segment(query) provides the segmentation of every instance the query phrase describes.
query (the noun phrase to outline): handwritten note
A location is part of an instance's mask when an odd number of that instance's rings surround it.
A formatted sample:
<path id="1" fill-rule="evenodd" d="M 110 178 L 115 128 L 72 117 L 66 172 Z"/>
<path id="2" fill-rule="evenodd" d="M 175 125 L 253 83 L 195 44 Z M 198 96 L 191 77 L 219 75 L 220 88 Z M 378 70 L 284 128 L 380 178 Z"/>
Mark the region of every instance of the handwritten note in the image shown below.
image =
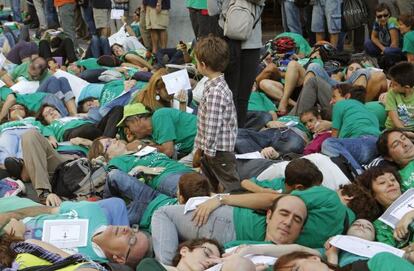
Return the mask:
<path id="1" fill-rule="evenodd" d="M 122 18 L 123 15 L 124 17 L 124 10 L 122 9 L 112 9 L 111 12 L 111 19 L 113 19 L 118 20 Z"/>

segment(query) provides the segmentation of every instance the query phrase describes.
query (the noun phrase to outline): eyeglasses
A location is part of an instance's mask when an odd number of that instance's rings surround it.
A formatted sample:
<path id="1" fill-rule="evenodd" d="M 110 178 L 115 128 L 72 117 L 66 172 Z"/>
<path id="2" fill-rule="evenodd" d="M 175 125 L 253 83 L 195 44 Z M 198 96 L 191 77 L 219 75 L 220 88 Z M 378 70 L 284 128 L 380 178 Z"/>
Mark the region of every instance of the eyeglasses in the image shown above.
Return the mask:
<path id="1" fill-rule="evenodd" d="M 132 231 L 132 235 L 128 243 L 129 247 L 126 256 L 125 261 L 127 261 L 131 250 L 131 247 L 135 245 L 137 241 L 136 233 L 140 232 L 139 231 L 139 226 L 135 224 L 135 225 L 132 226 L 131 231 Z"/>
<path id="2" fill-rule="evenodd" d="M 389 14 L 380 14 L 376 15 L 377 19 L 385 18 L 389 17 Z"/>

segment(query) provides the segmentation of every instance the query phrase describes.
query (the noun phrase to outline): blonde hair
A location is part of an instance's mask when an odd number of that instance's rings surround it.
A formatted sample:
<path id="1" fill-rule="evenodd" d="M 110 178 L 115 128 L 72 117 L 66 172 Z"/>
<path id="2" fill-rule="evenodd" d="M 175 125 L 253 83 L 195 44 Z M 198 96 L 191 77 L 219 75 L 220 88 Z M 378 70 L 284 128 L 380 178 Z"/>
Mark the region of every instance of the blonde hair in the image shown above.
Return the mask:
<path id="1" fill-rule="evenodd" d="M 152 76 L 146 88 L 145 88 L 139 92 L 136 96 L 134 100 L 134 103 L 138 103 L 137 102 L 141 103 L 152 111 L 154 111 L 159 108 L 164 107 L 168 107 L 169 105 L 170 104 L 165 104 L 161 99 L 157 100 L 156 98 L 157 94 L 157 90 L 162 89 L 160 88 L 165 88 L 165 84 L 162 80 L 161 76 L 165 75 L 169 72 L 164 68 L 160 68 L 162 69 L 157 70 Z"/>

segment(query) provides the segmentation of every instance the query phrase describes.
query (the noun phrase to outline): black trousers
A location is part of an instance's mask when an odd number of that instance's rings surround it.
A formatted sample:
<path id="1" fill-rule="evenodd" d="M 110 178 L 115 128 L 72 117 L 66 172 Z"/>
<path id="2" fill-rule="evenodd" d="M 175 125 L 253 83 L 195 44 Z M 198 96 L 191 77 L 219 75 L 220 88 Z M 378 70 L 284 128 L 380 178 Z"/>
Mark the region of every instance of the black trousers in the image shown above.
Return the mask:
<path id="1" fill-rule="evenodd" d="M 243 128 L 246 122 L 248 101 L 250 96 L 253 84 L 257 74 L 257 68 L 259 63 L 260 53 L 260 49 L 241 49 L 241 42 L 236 40 L 226 39 L 228 45 L 230 50 L 230 61 L 228 66 L 224 73 L 226 81 L 233 94 L 233 98 L 237 113 L 238 123 L 238 128 Z"/>
<path id="2" fill-rule="evenodd" d="M 64 62 L 65 64 L 66 60 L 70 63 L 74 63 L 77 59 L 76 54 L 74 49 L 74 45 L 71 39 L 70 38 L 66 38 L 61 41 L 61 42 L 59 46 L 56 50 L 52 52 L 50 46 L 49 42 L 45 40 L 41 40 L 39 43 L 39 56 L 40 56 L 46 59 L 52 57 L 62 57 L 63 59 L 63 64 Z"/>

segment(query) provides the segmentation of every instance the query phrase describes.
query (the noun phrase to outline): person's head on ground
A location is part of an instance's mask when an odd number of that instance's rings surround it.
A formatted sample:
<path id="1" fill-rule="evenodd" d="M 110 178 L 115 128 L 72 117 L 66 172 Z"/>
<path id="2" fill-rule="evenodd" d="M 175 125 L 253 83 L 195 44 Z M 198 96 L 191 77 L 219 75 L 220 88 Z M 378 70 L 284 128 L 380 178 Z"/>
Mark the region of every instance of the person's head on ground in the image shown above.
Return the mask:
<path id="1" fill-rule="evenodd" d="M 414 84 L 414 64 L 413 64 L 409 62 L 400 62 L 390 68 L 389 73 L 389 75 L 391 79 L 391 87 L 392 91 L 405 95 L 410 94 L 413 92 Z"/>
<path id="2" fill-rule="evenodd" d="M 351 78 L 352 74 L 358 70 L 363 68 L 363 65 L 358 61 L 351 61 L 348 65 L 345 70 L 345 80 L 349 80 Z"/>
<path id="3" fill-rule="evenodd" d="M 381 3 L 376 7 L 375 11 L 376 19 L 377 23 L 384 27 L 385 26 L 387 25 L 388 20 L 391 16 L 391 11 L 389 7 L 386 3 Z"/>
<path id="4" fill-rule="evenodd" d="M 388 208 L 397 198 L 401 196 L 401 187 L 400 189 L 401 178 L 398 172 L 394 168 L 390 167 L 374 167 L 365 171 L 364 173 L 357 177 L 357 182 L 361 185 L 367 189 L 374 198 L 379 205 L 384 209 Z"/>
<path id="5" fill-rule="evenodd" d="M 195 239 L 184 242 L 180 244 L 172 261 L 172 265 L 177 267 L 177 269 L 184 271 L 202 271 L 207 269 L 215 264 L 213 260 L 221 257 L 224 252 L 223 248 L 217 241 L 213 239 L 202 238 L 200 239 Z"/>
<path id="6" fill-rule="evenodd" d="M 236 255 L 232 255 L 230 259 L 224 261 L 221 271 L 235 271 L 233 270 L 242 271 L 257 271 L 256 266 L 250 259 Z"/>
<path id="7" fill-rule="evenodd" d="M 323 175 L 314 163 L 309 160 L 305 158 L 296 158 L 289 162 L 285 169 L 285 190 L 287 194 L 294 190 L 304 190 L 314 186 L 322 185 L 321 184 L 323 180 Z"/>
<path id="8" fill-rule="evenodd" d="M 414 16 L 410 14 L 401 14 L 398 19 L 398 22 L 400 33 L 404 35 L 414 29 Z"/>
<path id="9" fill-rule="evenodd" d="M 152 134 L 152 123 L 151 118 L 152 114 L 143 104 L 139 103 L 135 103 L 133 104 L 129 104 L 124 107 L 124 112 L 122 120 L 118 124 L 117 126 L 124 126 L 128 127 L 131 133 L 134 134 L 137 139 L 141 139 L 146 137 Z"/>
<path id="10" fill-rule="evenodd" d="M 271 209 L 267 211 L 266 219 L 267 227 L 265 240 L 270 241 L 276 244 L 293 244 L 299 236 L 307 217 L 307 209 L 303 200 L 298 197 L 290 195 L 282 195 L 275 200 Z"/>
<path id="11" fill-rule="evenodd" d="M 92 161 L 92 160 L 101 156 L 104 157 L 105 161 L 108 161 L 113 158 L 127 153 L 126 143 L 125 141 L 114 138 L 104 137 L 99 137 L 93 141 L 89 151 L 88 154 L 88 159 Z"/>
<path id="12" fill-rule="evenodd" d="M 134 12 L 133 17 L 133 21 L 135 22 L 139 22 L 140 20 L 141 7 L 137 7 Z"/>
<path id="13" fill-rule="evenodd" d="M 43 75 L 47 72 L 47 67 L 48 69 L 47 63 L 45 59 L 41 57 L 35 57 L 30 63 L 28 70 L 29 75 L 30 75 L 33 80 L 40 80 Z"/>
<path id="14" fill-rule="evenodd" d="M 206 196 L 210 196 L 212 189 L 207 178 L 199 173 L 191 172 L 193 173 L 186 173 L 181 176 L 179 180 L 177 192 L 177 198 L 180 204 L 185 204 L 190 198 L 195 197 Z"/>
<path id="15" fill-rule="evenodd" d="M 100 103 L 98 99 L 94 97 L 88 97 L 88 98 L 81 100 L 83 101 L 78 102 L 77 112 L 80 113 L 87 113 L 92 108 L 98 108 L 100 105 Z"/>
<path id="16" fill-rule="evenodd" d="M 312 254 L 308 252 L 302 252 L 296 251 L 298 252 L 293 252 L 282 256 L 277 260 L 273 268 L 274 271 L 290 271 L 295 270 L 316 271 L 321 271 L 340 270 L 336 267 L 326 262 L 318 256 Z"/>
<path id="17" fill-rule="evenodd" d="M 362 86 L 358 85 L 353 86 L 350 84 L 339 84 L 333 87 L 331 102 L 329 103 L 334 104 L 342 100 L 348 99 L 352 99 L 357 100 L 363 103 L 365 102 L 366 92 L 366 88 Z"/>
<path id="18" fill-rule="evenodd" d="M 93 237 L 93 241 L 100 247 L 109 261 L 122 264 L 126 264 L 134 268 L 147 253 L 151 246 L 147 235 L 137 229 L 139 227 L 119 226 L 108 226 L 103 232 Z"/>
<path id="19" fill-rule="evenodd" d="M 145 106 L 153 111 L 159 108 L 166 107 L 171 107 L 171 103 L 175 95 L 168 94 L 164 81 L 162 80 L 162 76 L 169 74 L 165 68 L 160 68 L 152 75 L 147 87 L 139 92 L 135 98 L 135 102 L 141 103 Z"/>
<path id="20" fill-rule="evenodd" d="M 0 266 L 5 267 L 12 267 L 12 263 L 13 263 L 17 255 L 17 253 L 10 246 L 14 243 L 20 242 L 25 240 L 20 236 L 15 235 L 4 232 L 2 234 L 0 231 Z"/>
<path id="21" fill-rule="evenodd" d="M 20 120 L 30 115 L 30 113 L 26 106 L 22 105 L 24 104 L 19 104 L 17 103 L 10 107 L 8 111 L 8 121 L 13 121 Z"/>
<path id="22" fill-rule="evenodd" d="M 300 119 L 301 121 L 306 127 L 310 132 L 315 133 L 315 129 L 317 128 L 319 124 L 322 119 L 321 113 L 320 113 L 319 109 L 315 107 L 305 111 L 304 112 L 300 114 Z"/>
<path id="23" fill-rule="evenodd" d="M 347 231 L 347 235 L 358 237 L 369 241 L 374 241 L 375 239 L 375 229 L 373 224 L 369 221 L 365 219 L 356 219 L 351 225 L 348 229 Z"/>
<path id="24" fill-rule="evenodd" d="M 229 49 L 227 44 L 222 38 L 216 37 L 210 35 L 210 36 L 202 38 L 196 43 L 195 49 L 195 55 L 197 62 L 197 70 L 203 75 L 208 76 L 212 74 L 220 72 L 224 72 L 228 64 L 229 60 Z"/>
<path id="25" fill-rule="evenodd" d="M 122 45 L 117 43 L 116 43 L 111 46 L 111 52 L 117 57 L 119 57 L 123 55 L 124 53 L 125 55 L 125 51 Z"/>
<path id="26" fill-rule="evenodd" d="M 60 67 L 56 60 L 52 57 L 46 59 L 49 70 L 53 72 L 56 72 Z"/>
<path id="27" fill-rule="evenodd" d="M 61 118 L 62 116 L 55 106 L 47 104 L 43 104 L 38 111 L 36 115 L 36 119 L 46 126 L 51 124 L 52 122 Z"/>
<path id="28" fill-rule="evenodd" d="M 74 75 L 79 76 L 83 70 L 84 69 L 80 66 L 75 63 L 77 62 L 73 62 L 68 65 L 67 70 L 68 72 Z"/>
<path id="29" fill-rule="evenodd" d="M 351 184 L 342 185 L 337 191 L 339 197 L 342 203 L 352 210 L 355 214 L 357 219 L 358 218 L 368 219 L 366 220 L 372 221 L 376 220 L 382 213 L 381 209 L 373 196 L 362 186 L 356 183 L 349 183 Z"/>
<path id="30" fill-rule="evenodd" d="M 385 131 L 381 134 L 377 142 L 377 149 L 380 155 L 382 155 L 385 159 L 393 162 L 401 168 L 405 167 L 408 163 L 414 160 L 414 145 L 410 139 L 406 135 L 403 130 L 398 128 L 394 128 Z"/>

